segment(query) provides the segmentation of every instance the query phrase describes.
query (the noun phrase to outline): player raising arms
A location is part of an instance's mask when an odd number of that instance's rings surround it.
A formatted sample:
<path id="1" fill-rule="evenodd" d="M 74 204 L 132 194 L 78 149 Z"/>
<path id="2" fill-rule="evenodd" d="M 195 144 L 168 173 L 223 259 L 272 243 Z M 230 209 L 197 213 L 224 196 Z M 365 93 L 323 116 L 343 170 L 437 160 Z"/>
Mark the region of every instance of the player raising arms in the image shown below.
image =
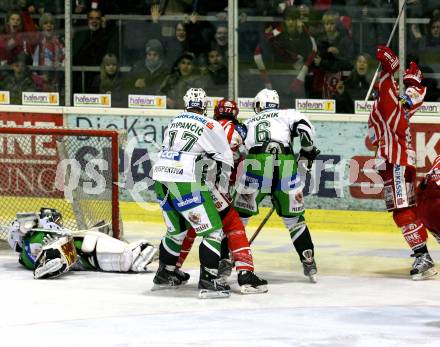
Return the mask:
<path id="1" fill-rule="evenodd" d="M 393 75 L 399 68 L 399 59 L 389 47 L 379 45 L 376 52 L 376 59 L 381 63 L 382 69 L 379 80 L 377 92 L 378 96 L 375 101 L 368 122 L 369 136 L 373 144 L 378 147 L 377 155 L 378 159 L 376 166 L 384 184 L 383 192 L 387 210 L 393 213 L 393 218 L 396 224 L 401 230 L 406 241 L 412 250 L 415 258 L 410 274 L 413 280 L 421 280 L 432 276 L 437 273 L 434 268 L 434 264 L 426 246 L 427 232 L 421 220 L 416 216 L 415 197 L 415 153 L 411 146 L 411 140 L 409 119 L 422 104 L 427 89 L 421 84 L 422 74 L 415 62 L 411 62 L 409 68 L 405 72 L 403 79 L 406 89 L 403 96 L 399 97 L 397 84 L 394 79 Z"/>
<path id="2" fill-rule="evenodd" d="M 205 91 L 200 88 L 191 88 L 184 95 L 185 111 L 171 121 L 165 132 L 162 148 L 158 156 L 158 160 L 153 167 L 153 178 L 156 182 L 155 189 L 160 203 L 167 228 L 167 232 L 161 242 L 159 253 L 159 268 L 153 281 L 156 287 L 174 287 L 180 285 L 182 281 L 176 271 L 176 265 L 187 230 L 192 226 L 198 236 L 204 237 L 198 250 L 201 265 L 199 285 L 201 297 L 229 297 L 230 286 L 218 281 L 218 269 L 220 257 L 221 242 L 223 238 L 222 222 L 205 180 L 206 176 L 205 170 L 198 172 L 199 164 L 206 159 L 217 164 L 216 187 L 223 193 L 227 193 L 230 173 L 233 166 L 233 157 L 223 129 L 219 123 L 206 117 L 207 97 Z"/>
<path id="3" fill-rule="evenodd" d="M 302 263 L 305 274 L 312 282 L 316 281 L 317 268 L 314 258 L 314 246 L 304 216 L 304 207 L 301 178 L 298 172 L 297 161 L 293 152 L 293 141 L 295 137 L 299 137 L 301 147 L 300 158 L 307 160 L 307 168 L 311 169 L 314 160 L 320 152 L 314 145 L 314 128 L 305 116 L 293 109 L 279 110 L 279 96 L 275 90 L 263 89 L 256 96 L 254 102 L 254 108 L 256 115 L 244 122 L 248 129 L 245 145 L 249 153 L 244 163 L 245 174 L 240 178 L 240 182 L 237 188 L 237 194 L 234 200 L 234 205 L 245 225 L 246 225 L 250 216 L 258 214 L 259 210 L 258 206 L 266 195 L 270 195 L 275 209 L 289 231 L 291 239 Z"/>
<path id="4" fill-rule="evenodd" d="M 240 287 L 241 293 L 246 294 L 263 293 L 267 292 L 267 281 L 258 277 L 254 273 L 254 267 L 252 254 L 243 223 L 242 223 L 238 214 L 231 204 L 231 201 L 228 194 L 223 194 L 216 189 L 212 189 L 211 194 L 222 221 L 225 237 L 222 242 L 222 246 L 221 259 L 219 269 L 219 276 L 225 280 L 230 273 L 232 268 L 232 264 L 229 259 L 229 251 L 230 251 L 238 273 L 238 283 Z M 233 154 L 234 160 L 234 170 L 231 177 L 235 178 L 235 172 L 237 164 L 240 160 L 240 155 L 238 150 L 246 137 L 246 128 L 239 122 L 237 118 L 239 111 L 237 104 L 232 100 L 224 99 L 219 101 L 218 105 L 214 108 L 214 119 L 218 121 L 222 126 L 225 132 Z M 195 231 L 191 227 L 185 237 L 177 265 L 181 267 L 187 256 L 192 246 L 195 239 Z"/>
<path id="5" fill-rule="evenodd" d="M 19 253 L 19 262 L 26 268 L 34 271 L 34 279 L 55 278 L 70 270 L 89 270 L 119 272 L 146 272 L 148 266 L 157 250 L 148 242 L 144 240 L 128 243 L 118 240 L 98 231 L 73 232 L 62 227 L 62 216 L 57 210 L 49 208 L 42 208 L 39 213 L 18 213 L 16 218 L 9 230 L 8 242 L 13 250 Z"/>

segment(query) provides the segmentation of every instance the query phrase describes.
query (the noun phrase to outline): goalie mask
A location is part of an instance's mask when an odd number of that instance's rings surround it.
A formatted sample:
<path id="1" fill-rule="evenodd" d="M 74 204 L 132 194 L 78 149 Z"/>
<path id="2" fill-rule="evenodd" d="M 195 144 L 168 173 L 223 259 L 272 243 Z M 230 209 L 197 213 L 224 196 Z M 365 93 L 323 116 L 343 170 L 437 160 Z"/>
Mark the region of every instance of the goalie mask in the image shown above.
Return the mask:
<path id="1" fill-rule="evenodd" d="M 45 218 L 50 222 L 54 223 L 60 226 L 62 226 L 62 216 L 60 212 L 56 210 L 57 209 L 43 207 L 43 208 L 40 209 L 40 218 Z"/>
<path id="2" fill-rule="evenodd" d="M 276 90 L 272 90 L 267 88 L 262 90 L 255 96 L 254 103 L 254 111 L 257 113 L 264 110 L 271 109 L 278 109 L 279 107 L 279 96 Z"/>
<path id="3" fill-rule="evenodd" d="M 185 110 L 191 109 L 196 108 L 194 109 L 199 109 L 203 111 L 205 111 L 207 107 L 207 96 L 205 91 L 201 88 L 190 88 L 186 93 L 183 98 L 185 106 Z"/>
<path id="4" fill-rule="evenodd" d="M 224 118 L 234 120 L 235 120 L 236 122 L 239 111 L 239 109 L 236 102 L 232 100 L 224 99 L 223 99 L 219 101 L 214 110 L 214 119 L 217 120 Z"/>

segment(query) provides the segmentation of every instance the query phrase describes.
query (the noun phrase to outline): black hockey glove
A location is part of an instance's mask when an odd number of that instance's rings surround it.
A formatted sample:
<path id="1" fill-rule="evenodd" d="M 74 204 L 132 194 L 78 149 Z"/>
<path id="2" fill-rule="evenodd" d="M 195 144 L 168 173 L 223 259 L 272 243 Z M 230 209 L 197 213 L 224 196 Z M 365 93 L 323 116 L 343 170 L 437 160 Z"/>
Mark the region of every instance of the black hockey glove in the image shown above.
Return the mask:
<path id="1" fill-rule="evenodd" d="M 299 161 L 303 160 L 307 160 L 307 164 L 306 167 L 308 171 L 310 171 L 312 167 L 313 163 L 316 158 L 320 153 L 320 150 L 318 149 L 314 146 L 310 151 L 306 151 L 303 149 L 300 150 L 299 157 Z"/>

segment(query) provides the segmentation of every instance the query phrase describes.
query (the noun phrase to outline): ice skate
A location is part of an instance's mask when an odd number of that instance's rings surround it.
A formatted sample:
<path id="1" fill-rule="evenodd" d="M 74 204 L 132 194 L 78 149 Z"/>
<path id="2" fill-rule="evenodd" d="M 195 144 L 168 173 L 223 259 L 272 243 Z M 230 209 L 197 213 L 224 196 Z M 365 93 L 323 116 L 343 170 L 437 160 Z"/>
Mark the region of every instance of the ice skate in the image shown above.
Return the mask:
<path id="1" fill-rule="evenodd" d="M 218 274 L 218 280 L 221 284 L 226 285 L 228 284 L 228 279 L 230 276 L 232 272 L 233 265 L 233 261 L 228 258 L 224 258 L 226 259 L 221 259 L 219 263 Z"/>
<path id="2" fill-rule="evenodd" d="M 171 270 L 166 268 L 168 267 L 164 264 L 160 264 L 155 276 L 153 280 L 154 286 L 152 287 L 152 291 L 160 290 L 165 289 L 174 289 L 179 287 L 182 283 L 182 282 L 175 273 L 175 269 Z"/>
<path id="3" fill-rule="evenodd" d="M 210 298 L 228 298 L 230 295 L 230 286 L 221 282 L 210 270 L 203 267 L 201 267 L 200 274 L 200 278 L 198 286 L 200 290 L 199 294 L 199 298 L 203 299 Z"/>
<path id="4" fill-rule="evenodd" d="M 317 268 L 316 263 L 314 259 L 312 250 L 306 250 L 302 252 L 305 259 L 302 262 L 304 273 L 305 276 L 309 278 L 310 282 L 315 283 L 317 282 Z"/>
<path id="5" fill-rule="evenodd" d="M 416 281 L 423 280 L 431 277 L 437 274 L 437 272 L 434 266 L 434 263 L 429 253 L 418 253 L 410 255 L 415 258 L 410 274 L 413 280 Z"/>
<path id="6" fill-rule="evenodd" d="M 250 294 L 265 293 L 268 291 L 267 286 L 267 281 L 258 277 L 254 272 L 250 271 L 240 271 L 238 275 L 238 283 L 240 286 L 240 290 L 242 294 Z"/>
<path id="7" fill-rule="evenodd" d="M 176 269 L 174 271 L 175 276 L 181 281 L 181 284 L 187 284 L 190 278 L 190 275 L 187 273 L 181 270 L 181 269 L 176 267 Z"/>

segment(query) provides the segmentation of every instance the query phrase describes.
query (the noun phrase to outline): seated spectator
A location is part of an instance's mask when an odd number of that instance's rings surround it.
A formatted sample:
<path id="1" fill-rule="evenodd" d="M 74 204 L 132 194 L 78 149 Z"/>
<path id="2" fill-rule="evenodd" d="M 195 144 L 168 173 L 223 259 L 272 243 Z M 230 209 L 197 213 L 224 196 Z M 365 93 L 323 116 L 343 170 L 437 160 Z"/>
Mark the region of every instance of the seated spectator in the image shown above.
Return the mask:
<path id="1" fill-rule="evenodd" d="M 148 41 L 145 48 L 145 58 L 136 64 L 134 66 L 131 75 L 129 85 L 130 83 L 130 90 L 136 94 L 151 95 L 158 95 L 162 83 L 168 74 L 169 70 L 165 63 L 164 56 L 164 50 L 160 41 L 156 39 Z"/>
<path id="2" fill-rule="evenodd" d="M 111 103 L 112 107 L 127 107 L 127 94 L 124 89 L 123 81 L 122 77 L 120 73 L 120 68 L 117 57 L 113 53 L 109 53 L 104 55 L 100 68 L 100 73 L 95 79 L 92 86 L 92 92 L 102 94 L 111 94 Z"/>
<path id="3" fill-rule="evenodd" d="M 33 58 L 33 66 L 55 66 L 57 67 L 62 65 L 64 61 L 64 44 L 58 37 L 55 30 L 55 18 L 49 13 L 45 13 L 40 17 L 39 24 L 41 31 L 38 36 L 38 41 L 35 47 Z"/>
<path id="4" fill-rule="evenodd" d="M 190 53 L 184 53 L 175 63 L 171 73 L 166 77 L 160 89 L 160 93 L 167 96 L 167 108 L 178 109 L 183 109 L 184 107 L 183 96 L 189 88 L 206 88 L 206 80 L 201 77 L 196 66 L 194 64 L 195 56 Z"/>
<path id="5" fill-rule="evenodd" d="M 279 92 L 281 107 L 291 107 L 293 102 L 293 98 L 304 97 L 305 93 L 304 85 L 305 77 L 312 62 L 316 54 L 316 44 L 314 39 L 304 24 L 299 18 L 300 15 L 298 9 L 292 8 L 285 12 L 285 17 L 283 22 L 275 28 L 271 26 L 265 29 L 265 33 L 266 41 L 263 41 L 261 45 L 258 45 L 255 53 L 254 60 L 260 72 L 261 77 L 265 87 L 275 89 Z M 274 76 L 269 75 L 267 71 L 270 69 L 274 70 Z M 275 76 L 275 70 L 279 71 Z"/>
<path id="6" fill-rule="evenodd" d="M 354 113 L 354 100 L 364 100 L 368 91 L 371 82 L 368 77 L 369 63 L 369 56 L 365 54 L 359 54 L 356 59 L 355 66 L 353 70 L 345 81 L 339 80 L 336 86 L 336 92 L 334 96 L 336 103 L 336 113 Z"/>
<path id="7" fill-rule="evenodd" d="M 31 73 L 27 66 L 31 62 L 30 57 L 23 52 L 20 52 L 15 58 L 11 65 L 12 70 L 0 83 L 0 90 L 6 90 L 10 92 L 10 100 L 11 104 L 22 104 L 22 92 L 36 91 L 36 86 L 31 76 Z"/>
<path id="8" fill-rule="evenodd" d="M 205 90 L 208 96 L 219 96 L 226 97 L 228 92 L 228 69 L 224 62 L 224 58 L 215 47 L 208 52 L 206 69 L 204 73 L 209 77 L 207 81 L 207 85 Z"/>
<path id="9" fill-rule="evenodd" d="M 7 13 L 5 26 L 0 33 L 0 60 L 1 64 L 10 64 L 16 60 L 17 56 L 21 53 L 29 54 L 33 51 L 32 42 L 27 33 L 23 31 L 23 26 L 21 16 L 19 10 L 12 10 Z"/>

